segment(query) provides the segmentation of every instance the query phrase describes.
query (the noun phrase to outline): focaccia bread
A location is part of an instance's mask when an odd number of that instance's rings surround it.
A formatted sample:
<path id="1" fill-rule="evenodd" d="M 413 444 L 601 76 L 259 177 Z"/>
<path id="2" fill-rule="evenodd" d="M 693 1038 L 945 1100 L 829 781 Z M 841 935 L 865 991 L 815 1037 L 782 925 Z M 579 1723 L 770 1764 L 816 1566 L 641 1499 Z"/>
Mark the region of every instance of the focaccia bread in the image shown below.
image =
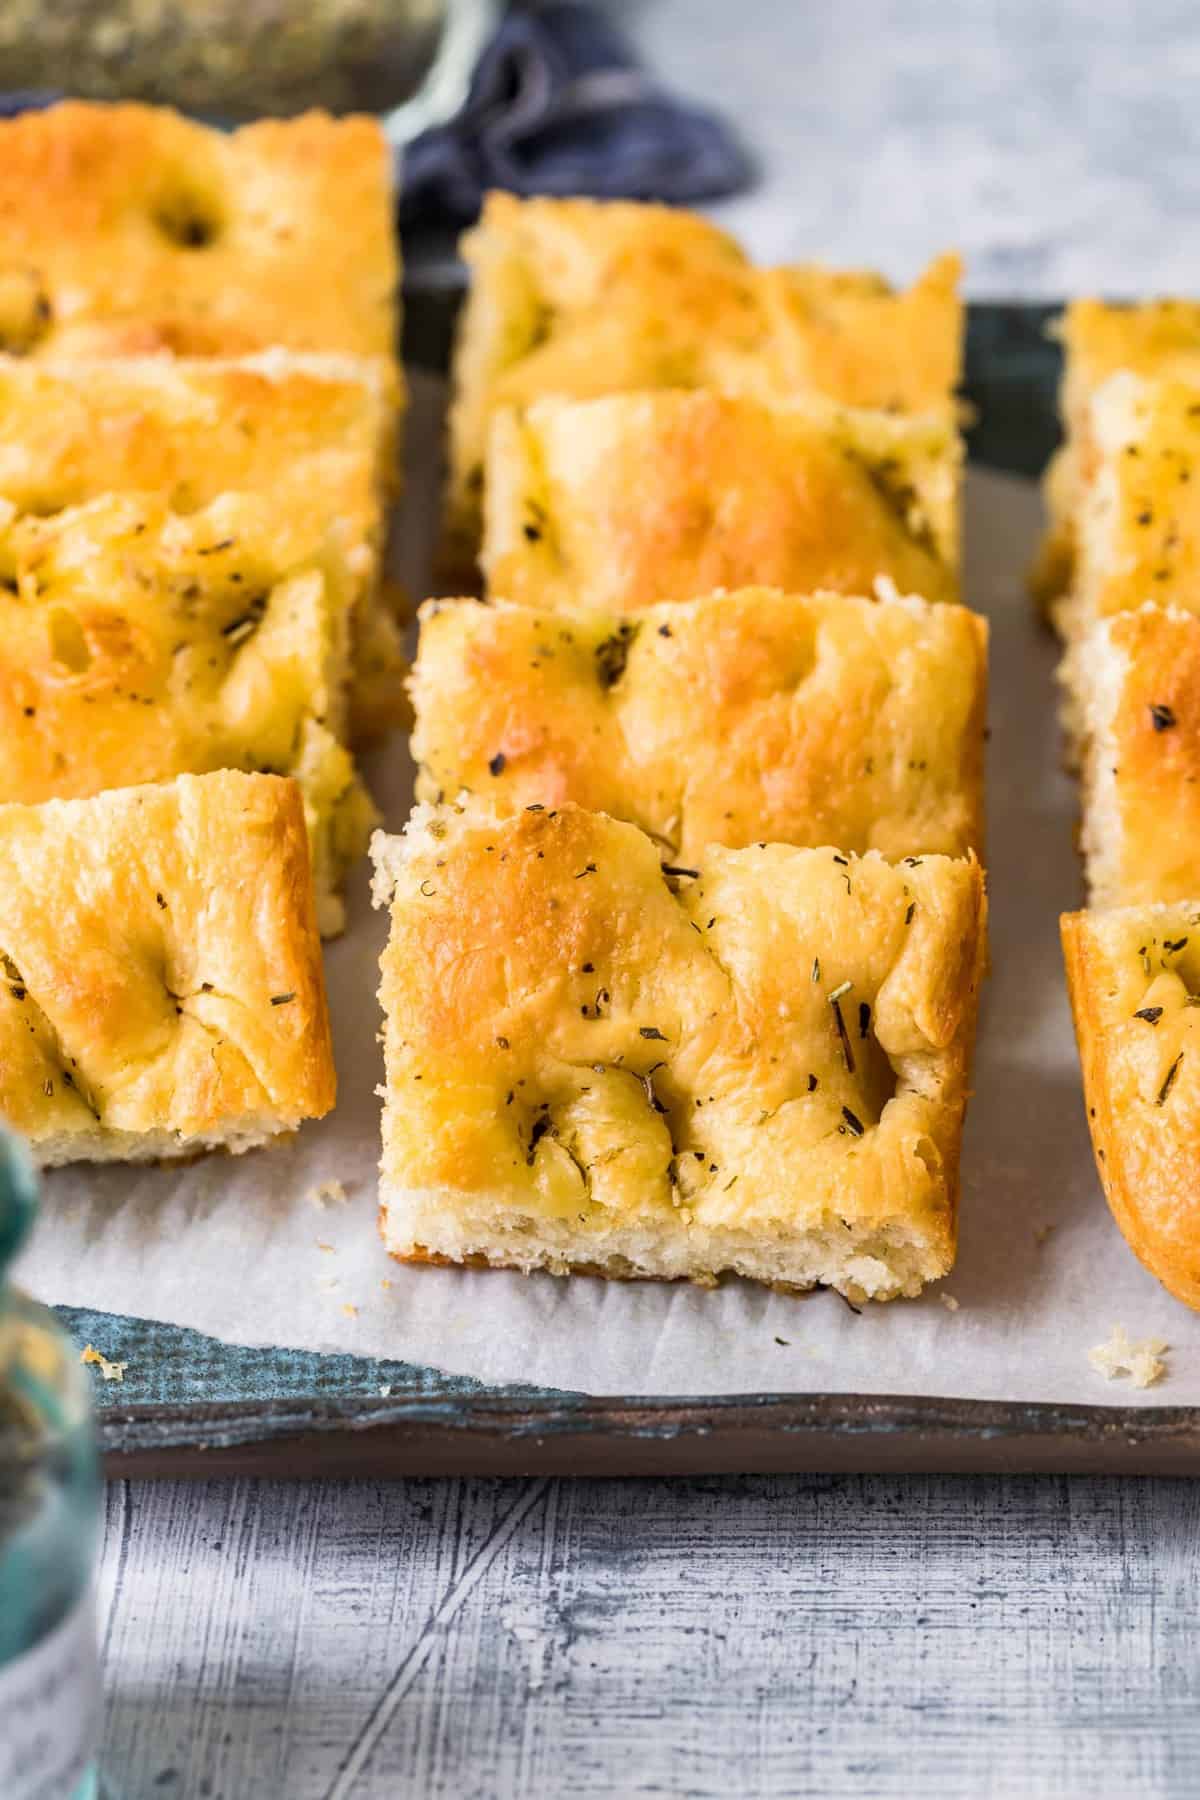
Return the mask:
<path id="1" fill-rule="evenodd" d="M 268 776 L 223 772 L 36 806 L 0 805 L 0 1120 L 30 1140 L 33 1157 L 44 1166 L 78 1160 L 155 1160 L 221 1147 L 240 1153 L 327 1112 L 335 1101 L 335 1081 L 303 813 L 296 784 Z"/>
<path id="2" fill-rule="evenodd" d="M 1095 394 L 1089 413 L 1089 472 L 1080 489 L 1076 518 L 1076 558 L 1071 590 L 1056 610 L 1062 632 L 1070 640 L 1096 619 L 1139 607 L 1148 601 L 1200 612 L 1200 382 L 1148 381 L 1127 373 L 1115 376 Z"/>
<path id="3" fill-rule="evenodd" d="M 382 962 L 386 1071 L 381 1192 L 383 1239 L 397 1258 L 707 1281 L 726 1271 L 797 1288 L 831 1284 L 852 1299 L 908 1296 L 950 1268 L 954 1253 L 959 1149 L 984 938 L 984 894 L 975 860 L 853 858 L 829 849 L 709 847 L 696 875 L 664 872 L 654 843 L 632 826 L 572 807 L 535 808 L 501 820 L 481 810 L 418 809 L 402 838 L 375 837 L 376 904 L 391 906 L 391 934 Z"/>
<path id="4" fill-rule="evenodd" d="M 396 619 L 382 595 L 380 573 L 387 509 L 397 487 L 397 377 L 385 359 L 270 352 L 238 361 L 155 357 L 73 362 L 0 357 L 0 497 L 21 512 L 48 514 L 104 495 L 154 493 L 176 512 L 192 512 L 231 492 L 251 493 L 276 507 L 292 538 L 307 530 L 314 555 L 333 537 L 354 580 L 352 730 L 356 738 L 373 735 L 402 716 L 403 659 Z"/>
<path id="5" fill-rule="evenodd" d="M 454 356 L 446 533 L 446 562 L 470 567 L 478 543 L 486 445 L 492 412 L 550 396 L 582 398 L 635 389 L 718 386 L 770 397 L 813 390 L 844 404 L 920 412 L 947 408 L 961 368 L 962 317 L 956 257 L 941 257 L 908 291 L 896 292 L 875 273 L 810 266 L 757 271 L 730 237 L 696 215 L 659 206 L 571 199 L 524 199 L 492 192 L 478 224 L 461 242 L 470 280 Z"/>
<path id="6" fill-rule="evenodd" d="M 1073 687 L 1070 702 L 1082 743 L 1083 806 L 1082 835 L 1091 904 L 1106 907 L 1183 900 L 1200 893 L 1200 615 L 1149 605 L 1097 622 L 1072 649 L 1066 665 Z"/>
<path id="7" fill-rule="evenodd" d="M 1065 352 L 1059 402 L 1065 442 L 1048 466 L 1044 488 L 1049 524 L 1034 572 L 1035 593 L 1049 606 L 1072 586 L 1076 548 L 1076 511 L 1093 471 L 1095 454 L 1091 416 L 1097 393 L 1115 375 L 1124 371 L 1150 380 L 1164 379 L 1200 383 L 1200 303 L 1170 298 L 1130 306 L 1083 298 L 1069 305 L 1055 329 Z"/>
<path id="8" fill-rule="evenodd" d="M 624 394 L 588 401 L 551 400 L 495 415 L 489 452 L 483 565 L 490 592 L 546 609 L 597 607 L 619 612 L 754 583 L 800 593 L 822 589 L 869 595 L 880 577 L 934 602 L 958 599 L 961 445 L 952 423 L 931 417 L 903 418 L 799 402 L 776 405 L 709 391 Z"/>
<path id="9" fill-rule="evenodd" d="M 632 821 L 656 841 L 666 858 L 690 865 L 713 842 L 736 846 L 768 841 L 898 855 L 927 852 L 955 855 L 982 848 L 987 626 L 964 608 L 899 597 L 881 600 L 746 589 L 624 615 L 548 613 L 503 602 L 431 601 L 422 609 L 420 645 L 412 682 L 418 800 L 433 801 L 470 790 L 500 811 L 566 801 Z"/>
<path id="10" fill-rule="evenodd" d="M 43 518 L 0 506 L 0 801 L 34 803 L 228 767 L 294 775 L 301 786 L 310 830 L 322 930 L 340 930 L 344 913 L 338 891 L 350 862 L 363 852 L 375 813 L 343 743 L 352 579 L 333 541 L 315 552 L 307 522 L 242 494 L 229 494 L 196 511 L 182 515 L 143 495 L 113 496 Z"/>
<path id="11" fill-rule="evenodd" d="M 1136 1255 L 1175 1296 L 1200 1309 L 1200 900 L 1066 914 L 1062 921 L 1062 936 L 1091 1133 L 1101 1182 L 1116 1221 Z"/>
<path id="12" fill-rule="evenodd" d="M 0 122 L 0 348 L 12 354 L 98 357 L 167 350 L 185 356 L 237 355 L 271 346 L 389 356 L 396 354 L 398 269 L 393 214 L 391 151 L 377 122 L 362 116 L 337 120 L 316 112 L 288 120 L 264 120 L 231 132 L 212 130 L 164 108 L 67 102 Z"/>

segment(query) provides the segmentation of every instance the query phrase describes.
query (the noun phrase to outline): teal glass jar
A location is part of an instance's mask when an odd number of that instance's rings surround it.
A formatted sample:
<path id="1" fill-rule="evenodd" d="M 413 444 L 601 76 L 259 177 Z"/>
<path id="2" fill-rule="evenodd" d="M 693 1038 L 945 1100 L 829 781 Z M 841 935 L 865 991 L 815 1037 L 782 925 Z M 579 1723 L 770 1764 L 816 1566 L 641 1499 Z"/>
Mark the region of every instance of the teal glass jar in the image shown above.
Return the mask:
<path id="1" fill-rule="evenodd" d="M 98 1790 L 95 1762 L 99 1733 L 99 1681 L 92 1588 L 101 1499 L 88 1384 L 78 1353 L 51 1313 L 19 1292 L 7 1280 L 7 1267 L 31 1224 L 36 1207 L 36 1182 L 24 1152 L 0 1131 L 0 1795 L 5 1800 L 94 1800 Z"/>

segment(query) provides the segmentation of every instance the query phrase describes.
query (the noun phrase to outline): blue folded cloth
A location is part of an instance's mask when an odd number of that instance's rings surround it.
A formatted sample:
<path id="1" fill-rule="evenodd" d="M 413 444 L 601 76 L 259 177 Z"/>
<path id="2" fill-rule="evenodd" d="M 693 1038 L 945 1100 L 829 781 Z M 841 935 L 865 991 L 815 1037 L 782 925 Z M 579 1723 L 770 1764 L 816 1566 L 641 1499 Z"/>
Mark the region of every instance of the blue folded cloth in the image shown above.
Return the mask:
<path id="1" fill-rule="evenodd" d="M 750 183 L 750 159 L 724 122 L 710 111 L 672 99 L 638 66 L 629 45 L 599 8 L 580 4 L 552 4 L 533 10 L 510 10 L 477 64 L 466 103 L 455 119 L 420 135 L 405 152 L 399 217 L 403 226 L 464 224 L 477 217 L 485 190 L 497 186 L 517 193 L 654 199 L 681 204 L 732 194 Z"/>

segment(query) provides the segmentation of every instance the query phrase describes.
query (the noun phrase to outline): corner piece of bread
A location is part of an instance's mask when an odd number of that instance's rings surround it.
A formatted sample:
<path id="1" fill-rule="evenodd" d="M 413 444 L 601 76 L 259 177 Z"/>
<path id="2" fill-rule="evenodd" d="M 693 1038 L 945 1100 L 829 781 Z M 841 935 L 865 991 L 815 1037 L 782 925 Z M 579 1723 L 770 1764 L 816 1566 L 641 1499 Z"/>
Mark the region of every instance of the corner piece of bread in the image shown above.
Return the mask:
<path id="1" fill-rule="evenodd" d="M 1191 901 L 1065 914 L 1061 923 L 1066 970 L 1081 1061 L 1089 1124 L 1101 1182 L 1116 1222 L 1139 1260 L 1179 1299 L 1200 1310 L 1200 898 Z"/>
<path id="2" fill-rule="evenodd" d="M 978 862 L 931 857 L 900 862 L 774 845 L 705 851 L 695 871 L 665 871 L 652 841 L 633 827 L 574 807 L 533 808 L 503 819 L 473 808 L 418 808 L 403 838 L 375 835 L 376 903 L 391 908 L 391 934 L 382 962 L 386 1070 L 381 1197 L 384 1242 L 397 1258 L 708 1281 L 726 1271 L 797 1289 L 829 1284 L 853 1299 L 913 1295 L 953 1265 L 959 1152 L 984 944 L 986 902 Z"/>
<path id="3" fill-rule="evenodd" d="M 242 1152 L 331 1110 L 335 1080 L 303 807 L 294 781 L 225 771 L 38 806 L 0 805 L 0 1119 L 30 1141 L 33 1158 L 44 1166 L 78 1160 L 157 1160 L 219 1147 Z"/>
<path id="4" fill-rule="evenodd" d="M 377 121 L 366 117 L 335 118 L 315 111 L 288 120 L 263 120 L 230 132 L 214 130 L 163 107 L 65 102 L 0 121 L 0 213 L 4 247 L 0 261 L 0 347 L 16 354 L 103 357 L 164 351 L 187 356 L 239 355 L 269 347 L 391 356 L 396 352 L 398 276 L 390 147 Z"/>
<path id="5" fill-rule="evenodd" d="M 746 395 L 665 390 L 578 401 L 550 400 L 495 415 L 489 444 L 482 565 L 490 592 L 551 609 L 592 606 L 625 610 L 753 583 L 806 593 L 820 589 L 869 594 L 880 577 L 934 602 L 958 600 L 961 442 L 950 419 L 853 410 L 810 399 L 771 404 Z"/>
<path id="6" fill-rule="evenodd" d="M 1200 615 L 1149 604 L 1096 622 L 1072 645 L 1063 663 L 1070 711 L 1082 746 L 1083 805 L 1081 842 L 1086 864 L 1090 904 L 1105 907 L 1185 900 L 1200 892 Z"/>
<path id="7" fill-rule="evenodd" d="M 667 861 L 689 863 L 714 841 L 735 847 L 762 840 L 893 854 L 982 852 L 987 624 L 965 608 L 901 596 L 872 600 L 827 593 L 804 595 L 749 588 L 645 609 L 633 617 L 607 612 L 556 613 L 505 602 L 430 601 L 422 609 L 419 651 L 411 683 L 418 799 L 429 802 L 467 790 L 501 811 L 566 801 L 627 819 L 656 840 Z"/>

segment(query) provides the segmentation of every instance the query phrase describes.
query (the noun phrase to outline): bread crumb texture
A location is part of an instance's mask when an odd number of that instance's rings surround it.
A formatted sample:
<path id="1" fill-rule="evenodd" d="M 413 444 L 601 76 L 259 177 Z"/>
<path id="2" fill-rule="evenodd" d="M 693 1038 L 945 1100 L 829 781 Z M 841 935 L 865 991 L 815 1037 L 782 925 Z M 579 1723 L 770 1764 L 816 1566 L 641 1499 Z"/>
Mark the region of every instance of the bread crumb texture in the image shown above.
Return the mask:
<path id="1" fill-rule="evenodd" d="M 1088 1359 L 1094 1369 L 1110 1381 L 1127 1376 L 1135 1387 L 1144 1389 L 1157 1383 L 1167 1370 L 1161 1356 L 1170 1348 L 1164 1341 L 1156 1339 L 1131 1341 L 1123 1324 L 1113 1324 L 1109 1340 L 1088 1350 Z"/>
<path id="2" fill-rule="evenodd" d="M 80 1363 L 96 1366 L 105 1382 L 122 1382 L 129 1365 L 127 1361 L 110 1360 L 89 1343 L 80 1354 Z"/>

